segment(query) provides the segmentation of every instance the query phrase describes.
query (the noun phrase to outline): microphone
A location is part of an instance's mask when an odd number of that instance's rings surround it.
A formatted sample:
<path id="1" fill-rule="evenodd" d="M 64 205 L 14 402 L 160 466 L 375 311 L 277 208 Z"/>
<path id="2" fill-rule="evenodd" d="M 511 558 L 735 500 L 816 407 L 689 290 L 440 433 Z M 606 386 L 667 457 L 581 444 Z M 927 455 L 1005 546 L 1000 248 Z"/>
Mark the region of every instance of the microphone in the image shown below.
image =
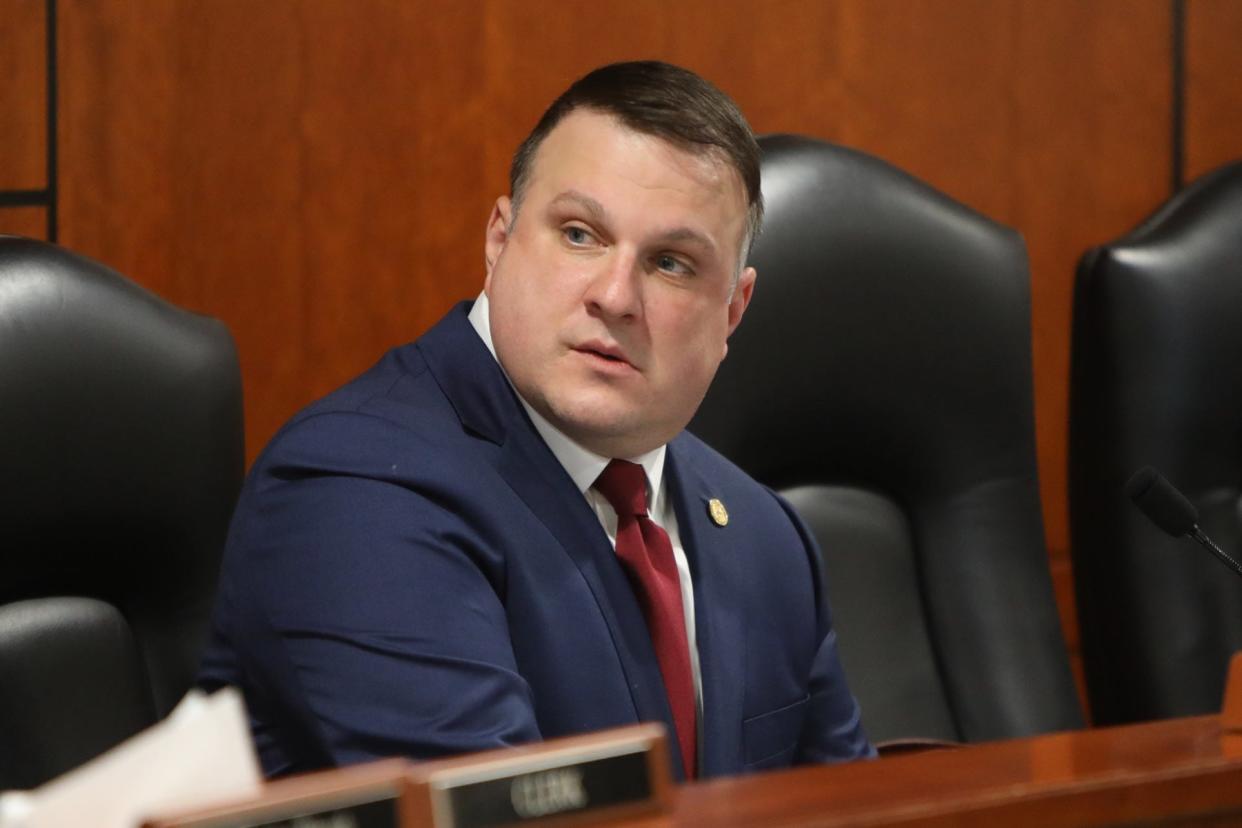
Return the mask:
<path id="1" fill-rule="evenodd" d="M 1221 550 L 1198 526 L 1198 513 L 1192 503 L 1166 479 L 1149 466 L 1141 469 L 1132 476 L 1125 486 L 1125 492 L 1140 510 L 1163 531 L 1176 538 L 1190 536 L 1235 572 L 1242 578 L 1242 565 Z"/>

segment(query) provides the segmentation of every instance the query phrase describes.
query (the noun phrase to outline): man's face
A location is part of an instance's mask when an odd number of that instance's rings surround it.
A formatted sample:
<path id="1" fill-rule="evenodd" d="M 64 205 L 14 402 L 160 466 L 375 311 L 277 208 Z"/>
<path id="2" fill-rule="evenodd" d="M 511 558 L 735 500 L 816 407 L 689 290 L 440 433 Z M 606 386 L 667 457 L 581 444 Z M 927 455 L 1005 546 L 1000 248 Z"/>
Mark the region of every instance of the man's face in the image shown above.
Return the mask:
<path id="1" fill-rule="evenodd" d="M 516 223 L 510 198 L 499 198 L 489 220 L 485 250 L 491 330 L 499 360 L 522 397 L 563 432 L 588 449 L 607 457 L 633 457 L 667 442 L 685 426 L 700 403 L 725 353 L 727 338 L 740 321 L 753 291 L 755 271 L 747 267 L 733 283 L 748 212 L 741 176 L 715 156 L 690 154 L 661 139 L 629 130 L 611 116 L 591 110 L 575 110 L 547 135 L 536 155 Z"/>

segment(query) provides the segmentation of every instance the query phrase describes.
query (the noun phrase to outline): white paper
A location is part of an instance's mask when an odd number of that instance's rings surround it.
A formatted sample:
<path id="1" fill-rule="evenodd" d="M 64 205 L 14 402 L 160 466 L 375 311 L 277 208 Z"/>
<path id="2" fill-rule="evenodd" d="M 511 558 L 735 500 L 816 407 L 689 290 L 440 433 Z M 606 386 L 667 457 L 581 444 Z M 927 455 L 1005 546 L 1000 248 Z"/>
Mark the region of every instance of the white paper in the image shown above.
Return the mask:
<path id="1" fill-rule="evenodd" d="M 253 749 L 241 694 L 234 688 L 224 688 L 209 697 L 193 690 L 167 718 L 97 758 L 30 792 L 9 792 L 0 797 L 0 828 L 136 828 L 147 818 L 190 810 L 255 796 L 261 791 L 262 775 Z"/>

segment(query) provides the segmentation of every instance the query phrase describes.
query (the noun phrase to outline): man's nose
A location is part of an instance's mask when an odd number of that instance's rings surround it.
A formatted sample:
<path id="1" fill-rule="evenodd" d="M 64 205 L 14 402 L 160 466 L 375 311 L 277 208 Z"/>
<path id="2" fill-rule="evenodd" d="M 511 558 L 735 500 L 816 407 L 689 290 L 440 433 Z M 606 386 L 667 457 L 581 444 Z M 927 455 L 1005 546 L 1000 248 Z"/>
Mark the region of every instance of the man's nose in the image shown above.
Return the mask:
<path id="1" fill-rule="evenodd" d="M 640 263 L 635 255 L 620 249 L 600 263 L 600 267 L 592 276 L 587 288 L 584 300 L 589 309 L 599 314 L 618 318 L 634 317 L 640 312 L 642 305 L 642 273 Z"/>

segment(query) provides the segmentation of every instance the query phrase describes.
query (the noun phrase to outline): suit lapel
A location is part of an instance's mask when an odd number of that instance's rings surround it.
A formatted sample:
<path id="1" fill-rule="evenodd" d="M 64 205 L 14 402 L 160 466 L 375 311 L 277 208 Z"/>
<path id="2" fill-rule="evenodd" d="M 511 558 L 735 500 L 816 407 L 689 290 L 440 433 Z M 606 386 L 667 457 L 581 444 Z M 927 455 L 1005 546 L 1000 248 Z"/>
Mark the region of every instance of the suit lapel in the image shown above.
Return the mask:
<path id="1" fill-rule="evenodd" d="M 741 735 L 745 669 L 745 642 L 743 620 L 737 608 L 744 605 L 743 596 L 733 594 L 738 579 L 729 575 L 743 550 L 737 548 L 736 533 L 727 526 L 719 526 L 710 518 L 709 501 L 717 494 L 693 462 L 693 447 L 683 435 L 669 444 L 665 472 L 668 476 L 682 544 L 690 564 L 694 586 L 696 637 L 700 663 L 703 698 L 702 742 L 700 746 L 700 769 L 703 776 L 735 772 L 741 765 L 742 750 Z"/>
<path id="2" fill-rule="evenodd" d="M 628 685 L 637 721 L 663 721 L 672 733 L 672 718 L 655 654 L 641 608 L 596 515 L 528 419 L 501 370 L 466 318 L 467 306 L 462 305 L 420 340 L 420 347 L 436 379 L 466 428 L 500 446 L 497 470 L 530 511 L 545 526 L 586 582 L 608 627 Z M 673 751 L 674 762 L 680 763 L 679 751 Z"/>
<path id="3" fill-rule="evenodd" d="M 598 519 L 565 471 L 532 427 L 512 428 L 503 448 L 499 470 L 512 488 L 554 537 L 585 580 L 608 627 L 630 690 L 636 718 L 641 721 L 663 721 L 671 730 L 672 718 L 654 650 L 639 603 Z"/>

